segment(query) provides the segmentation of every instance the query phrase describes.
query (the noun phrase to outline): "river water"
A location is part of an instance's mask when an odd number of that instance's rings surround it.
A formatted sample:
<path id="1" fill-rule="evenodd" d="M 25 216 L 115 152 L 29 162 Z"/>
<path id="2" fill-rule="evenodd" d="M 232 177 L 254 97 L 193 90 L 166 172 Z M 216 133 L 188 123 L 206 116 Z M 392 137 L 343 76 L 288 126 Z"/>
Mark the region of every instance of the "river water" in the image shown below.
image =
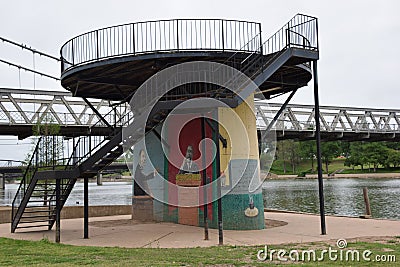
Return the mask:
<path id="1" fill-rule="evenodd" d="M 371 206 L 372 216 L 376 218 L 400 219 L 400 179 L 369 179 L 324 179 L 324 187 L 325 209 L 326 214 L 350 216 L 359 216 L 365 214 L 365 207 L 362 189 L 367 186 Z M 314 213 L 319 213 L 318 183 L 317 179 L 295 179 L 291 180 L 269 180 L 263 183 L 264 204 L 265 208 L 295 211 Z"/>
<path id="2" fill-rule="evenodd" d="M 365 208 L 362 191 L 362 187 L 367 187 L 369 195 L 372 213 L 374 218 L 400 219 L 400 179 L 381 179 L 324 179 L 324 185 L 325 207 L 326 214 L 350 216 L 359 216 L 364 214 Z M 319 213 L 318 182 L 316 179 L 292 179 L 288 180 L 266 180 L 263 185 L 264 204 L 265 208 L 314 213 Z M 89 183 L 89 205 L 127 205 L 131 204 L 132 184 L 128 182 L 104 182 L 102 186 L 97 186 L 96 183 Z M 18 186 L 17 184 L 6 184 L 6 190 L 0 190 L 0 206 L 10 206 Z M 77 183 L 67 201 L 66 205 L 70 206 L 83 205 L 83 183 Z"/>

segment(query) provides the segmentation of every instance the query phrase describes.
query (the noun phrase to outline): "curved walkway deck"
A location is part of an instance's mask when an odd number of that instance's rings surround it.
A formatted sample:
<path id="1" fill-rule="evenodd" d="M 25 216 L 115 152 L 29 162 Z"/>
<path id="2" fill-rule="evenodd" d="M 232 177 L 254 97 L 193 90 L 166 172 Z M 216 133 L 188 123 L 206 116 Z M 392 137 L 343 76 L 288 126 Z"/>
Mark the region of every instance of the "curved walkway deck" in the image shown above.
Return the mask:
<path id="1" fill-rule="evenodd" d="M 61 221 L 61 242 L 65 244 L 89 246 L 120 247 L 127 247 L 132 248 L 143 247 L 166 248 L 199 247 L 216 246 L 218 242 L 218 229 L 210 229 L 210 241 L 203 240 L 203 228 L 169 223 L 141 223 L 130 220 L 130 215 L 117 216 L 99 217 L 90 218 L 89 239 L 83 239 L 83 219 L 66 219 Z M 287 222 L 286 225 L 260 230 L 240 231 L 224 230 L 224 242 L 228 245 L 261 245 L 310 242 L 344 239 L 355 239 L 376 236 L 400 236 L 400 221 L 390 220 L 368 219 L 328 216 L 326 218 L 328 235 L 320 235 L 319 216 L 307 214 L 266 212 L 265 217 L 270 220 Z M 55 231 L 19 232 L 10 234 L 10 224 L 6 224 L 0 224 L 0 237 L 29 240 L 39 240 L 46 237 L 53 242 Z"/>

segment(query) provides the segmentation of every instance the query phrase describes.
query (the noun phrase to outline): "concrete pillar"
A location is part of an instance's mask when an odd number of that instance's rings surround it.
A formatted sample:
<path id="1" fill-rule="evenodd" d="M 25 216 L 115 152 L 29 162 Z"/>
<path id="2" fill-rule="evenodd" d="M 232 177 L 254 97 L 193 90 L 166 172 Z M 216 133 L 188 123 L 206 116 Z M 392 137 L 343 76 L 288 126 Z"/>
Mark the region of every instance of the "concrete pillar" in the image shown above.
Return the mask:
<path id="1" fill-rule="evenodd" d="M 97 185 L 102 185 L 102 174 L 103 173 L 99 172 L 97 174 Z"/>
<path id="2" fill-rule="evenodd" d="M 259 164 L 258 143 L 256 123 L 256 119 L 254 115 L 254 99 L 251 95 L 247 100 L 235 108 L 218 108 L 218 119 L 219 125 L 218 130 L 222 137 L 227 138 L 227 147 L 223 146 L 222 142 L 219 142 L 219 170 L 218 175 L 224 174 L 225 181 L 221 181 L 224 185 L 220 190 L 226 190 L 233 186 L 220 200 L 222 205 L 220 213 L 224 212 L 223 229 L 246 230 L 265 229 L 263 197 L 261 187 L 255 188 L 250 192 L 250 185 L 261 183 Z M 259 183 L 254 183 L 255 179 L 259 179 Z M 237 127 L 239 122 L 244 127 Z"/>

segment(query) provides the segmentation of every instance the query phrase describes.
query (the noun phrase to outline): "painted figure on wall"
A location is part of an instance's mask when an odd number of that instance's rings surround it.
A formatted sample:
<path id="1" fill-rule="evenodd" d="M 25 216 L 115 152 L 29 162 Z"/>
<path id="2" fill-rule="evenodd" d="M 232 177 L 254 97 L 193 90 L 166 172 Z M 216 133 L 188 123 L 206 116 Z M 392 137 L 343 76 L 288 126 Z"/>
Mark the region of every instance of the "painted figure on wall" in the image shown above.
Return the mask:
<path id="1" fill-rule="evenodd" d="M 146 162 L 146 156 L 145 152 L 142 148 L 139 152 L 139 156 L 138 163 L 135 170 L 134 177 L 134 195 L 137 196 L 149 195 L 150 193 L 150 189 L 149 189 L 147 181 L 154 178 L 157 173 L 156 169 L 154 169 L 154 171 L 147 174 L 144 174 L 144 169 Z"/>
<path id="2" fill-rule="evenodd" d="M 199 173 L 199 169 L 197 164 L 193 161 L 193 149 L 192 145 L 188 145 L 185 156 L 185 158 L 179 171 L 179 174 L 192 173 Z"/>

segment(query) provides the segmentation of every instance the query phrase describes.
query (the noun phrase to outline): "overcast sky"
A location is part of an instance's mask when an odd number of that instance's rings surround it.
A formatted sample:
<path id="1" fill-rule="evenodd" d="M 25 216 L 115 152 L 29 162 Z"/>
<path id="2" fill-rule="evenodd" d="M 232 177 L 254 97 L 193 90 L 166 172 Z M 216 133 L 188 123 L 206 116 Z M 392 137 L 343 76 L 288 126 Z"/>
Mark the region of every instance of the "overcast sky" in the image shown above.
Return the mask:
<path id="1" fill-rule="evenodd" d="M 400 1 L 393 0 L 371 1 L 338 0 L 332 1 L 282 0 L 268 1 L 204 0 L 192 1 L 186 0 L 150 1 L 96 1 L 80 0 L 12 1 L 3 1 L 0 13 L 0 36 L 59 57 L 60 46 L 71 38 L 85 32 L 104 27 L 131 22 L 177 18 L 216 18 L 246 20 L 262 23 L 263 40 L 271 35 L 297 13 L 301 13 L 317 17 L 319 22 L 320 58 L 318 67 L 321 105 L 349 106 L 399 109 L 398 77 L 400 68 L 400 17 L 398 13 L 400 9 Z M 61 86 L 56 82 L 36 77 L 34 85 L 32 75 L 23 72 L 19 74 L 17 70 L 0 63 L 0 87 L 27 88 L 35 87 L 40 89 L 61 90 Z M 0 42 L 0 59 L 6 60 L 29 67 L 33 65 L 32 54 L 4 43 Z M 35 57 L 35 69 L 59 76 L 59 65 L 51 61 Z M 312 81 L 309 87 L 302 88 L 290 103 L 313 104 Z M 274 103 L 285 99 L 274 99 Z"/>

